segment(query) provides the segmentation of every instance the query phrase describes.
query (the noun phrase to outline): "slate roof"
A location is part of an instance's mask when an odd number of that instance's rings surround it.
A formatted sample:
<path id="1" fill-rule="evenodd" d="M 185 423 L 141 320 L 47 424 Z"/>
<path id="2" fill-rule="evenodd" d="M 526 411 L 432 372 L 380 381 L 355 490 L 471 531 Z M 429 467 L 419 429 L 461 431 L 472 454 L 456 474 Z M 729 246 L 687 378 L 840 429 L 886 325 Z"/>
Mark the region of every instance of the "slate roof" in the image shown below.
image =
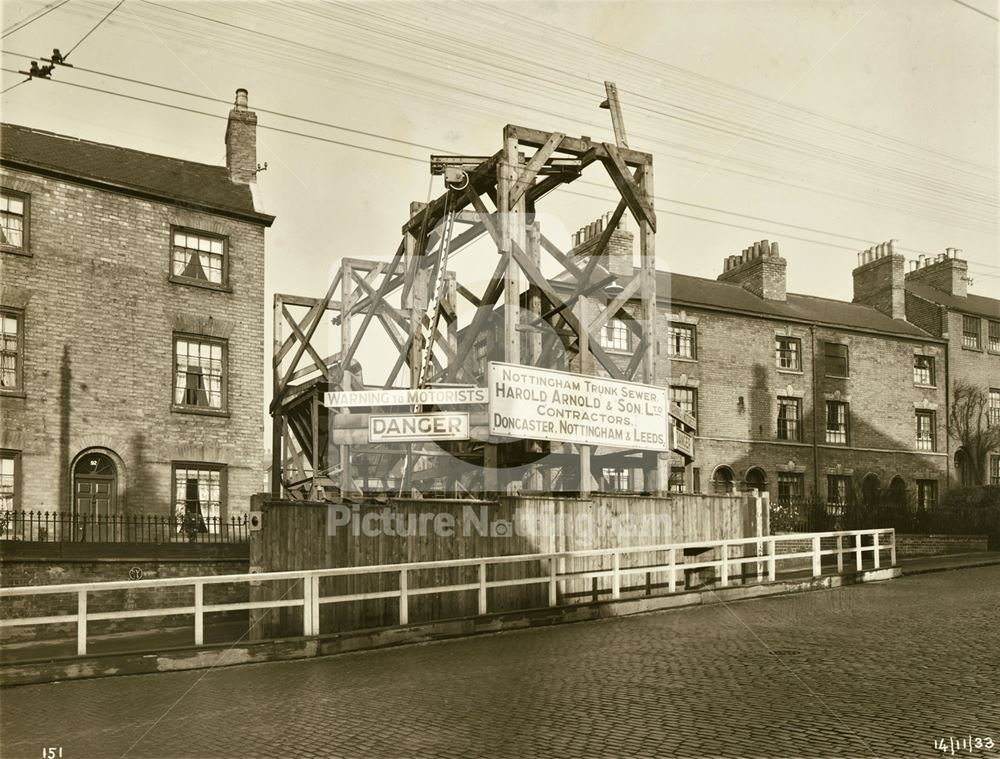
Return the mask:
<path id="1" fill-rule="evenodd" d="M 924 283 L 907 281 L 905 285 L 906 290 L 930 302 L 940 304 L 957 311 L 1000 320 L 1000 300 L 983 296 L 971 294 L 965 297 L 953 295 Z"/>
<path id="2" fill-rule="evenodd" d="M 931 337 L 926 332 L 904 320 L 894 320 L 871 306 L 809 295 L 788 293 L 786 302 L 765 300 L 736 284 L 669 272 L 657 271 L 657 298 L 669 297 L 672 302 L 695 306 L 700 305 L 770 317 L 792 319 L 834 326 L 841 326 L 925 338 Z"/>
<path id="3" fill-rule="evenodd" d="M 7 165 L 66 176 L 113 186 L 118 189 L 151 195 L 172 202 L 254 218 L 269 226 L 274 217 L 256 211 L 249 185 L 231 182 L 227 167 L 208 165 L 80 139 L 12 124 L 0 124 L 0 160 Z"/>
<path id="4" fill-rule="evenodd" d="M 659 270 L 657 274 L 657 298 L 683 306 L 712 308 L 734 313 L 742 313 L 769 318 L 794 320 L 803 322 L 881 332 L 930 340 L 939 340 L 923 330 L 904 320 L 895 320 L 870 306 L 809 295 L 788 293 L 786 301 L 772 301 L 761 298 L 737 284 Z M 555 279 L 562 284 L 570 277 L 566 272 Z"/>

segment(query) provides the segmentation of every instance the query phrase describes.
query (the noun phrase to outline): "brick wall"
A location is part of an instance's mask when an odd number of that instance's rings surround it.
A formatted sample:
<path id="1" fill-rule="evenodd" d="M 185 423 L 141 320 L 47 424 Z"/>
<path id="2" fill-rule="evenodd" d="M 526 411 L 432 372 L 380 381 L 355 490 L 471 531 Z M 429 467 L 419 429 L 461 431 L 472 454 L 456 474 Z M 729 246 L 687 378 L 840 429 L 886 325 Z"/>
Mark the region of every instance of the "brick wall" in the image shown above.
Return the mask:
<path id="1" fill-rule="evenodd" d="M 896 534 L 897 555 L 903 557 L 943 554 L 951 554 L 988 551 L 988 535 L 918 535 Z"/>
<path id="2" fill-rule="evenodd" d="M 135 566 L 142 570 L 144 579 L 249 573 L 249 559 L 114 559 L 68 560 L 5 558 L 0 563 L 0 586 L 7 587 L 129 580 L 129 571 Z M 115 590 L 89 594 L 87 611 L 116 611 L 146 608 L 188 606 L 193 604 L 193 590 L 190 585 L 157 589 Z M 0 599 L 0 617 L 11 618 L 55 615 L 76 613 L 76 594 L 55 594 L 51 595 Z M 163 629 L 193 624 L 191 615 L 174 615 L 133 619 L 88 622 L 88 633 L 92 635 Z M 0 642 L 67 639 L 76 636 L 75 623 L 36 627 L 20 626 L 0 629 Z M 204 603 L 234 603 L 249 601 L 249 590 L 246 584 L 218 584 L 204 587 Z M 234 613 L 225 612 L 206 616 L 206 623 L 219 621 Z"/>
<path id="3" fill-rule="evenodd" d="M 944 345 L 820 326 L 813 331 L 806 325 L 722 313 L 674 303 L 670 309 L 660 309 L 657 333 L 666 335 L 671 313 L 677 321 L 696 325 L 698 344 L 696 361 L 659 354 L 657 371 L 662 382 L 696 389 L 698 405 L 698 429 L 695 466 L 699 468 L 702 490 L 709 491 L 712 473 L 720 464 L 732 467 L 739 483 L 751 467 L 764 468 L 771 493 L 776 495 L 778 468 L 803 473 L 806 492 L 826 496 L 826 476 L 837 473 L 853 476 L 856 483 L 868 472 L 876 473 L 884 488 L 895 475 L 902 476 L 912 491 L 914 479 L 938 479 L 944 488 L 947 467 L 944 381 L 939 378 L 936 387 L 915 386 L 913 380 L 913 355 L 918 351 L 934 357 L 938 367 L 944 367 Z M 850 445 L 842 446 L 825 443 L 825 402 L 838 399 L 850 403 Z M 777 440 L 778 396 L 801 398 L 801 442 Z M 938 452 L 915 451 L 915 412 L 918 407 L 936 411 Z M 827 340 L 847 344 L 849 353 L 849 378 L 827 377 L 822 363 L 823 342 Z M 777 334 L 800 338 L 802 347 L 802 371 L 781 370 L 776 366 L 774 343 Z M 813 338 L 817 351 L 815 380 Z"/>
<path id="4" fill-rule="evenodd" d="M 23 509 L 69 510 L 71 493 L 70 471 L 75 457 L 92 446 L 107 449 L 118 468 L 119 509 L 162 513 L 170 508 L 172 461 L 205 462 L 228 467 L 222 517 L 247 510 L 250 495 L 259 488 L 259 469 L 263 453 L 263 270 L 264 230 L 262 225 L 6 168 L 0 174 L 4 187 L 30 194 L 30 257 L 0 252 L 3 273 L 0 304 L 24 307 L 24 397 L 0 397 L 0 447 L 21 452 L 20 505 Z M 216 416 L 172 411 L 173 337 L 175 331 L 201 333 L 228 339 L 228 414 Z M 227 236 L 231 292 L 168 282 L 172 225 Z"/>

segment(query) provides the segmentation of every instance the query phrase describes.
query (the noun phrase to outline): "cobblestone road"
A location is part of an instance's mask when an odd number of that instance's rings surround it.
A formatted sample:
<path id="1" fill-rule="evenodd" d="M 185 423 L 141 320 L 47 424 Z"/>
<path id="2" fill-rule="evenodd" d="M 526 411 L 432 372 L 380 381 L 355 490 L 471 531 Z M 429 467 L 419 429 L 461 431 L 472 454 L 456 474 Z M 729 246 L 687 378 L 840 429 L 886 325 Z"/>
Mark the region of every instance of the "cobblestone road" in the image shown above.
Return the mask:
<path id="1" fill-rule="evenodd" d="M 39 758 L 44 747 L 61 747 L 64 759 L 202 757 L 718 757 L 933 757 L 935 738 L 989 737 L 1000 745 L 1000 565 L 918 576 L 815 593 L 518 632 L 307 661 L 13 688 L 0 693 L 2 756 Z M 971 753 L 1000 759 L 1000 747 Z"/>

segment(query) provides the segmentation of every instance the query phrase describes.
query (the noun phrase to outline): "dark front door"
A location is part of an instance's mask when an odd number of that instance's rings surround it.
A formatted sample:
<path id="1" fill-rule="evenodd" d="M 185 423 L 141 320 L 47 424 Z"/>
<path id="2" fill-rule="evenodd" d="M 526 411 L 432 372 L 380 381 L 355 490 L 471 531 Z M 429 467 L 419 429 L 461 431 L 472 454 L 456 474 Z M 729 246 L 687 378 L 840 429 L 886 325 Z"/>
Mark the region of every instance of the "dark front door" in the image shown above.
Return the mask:
<path id="1" fill-rule="evenodd" d="M 90 517 L 99 516 L 106 516 L 117 513 L 117 470 L 113 461 L 105 454 L 95 452 L 84 454 L 79 460 L 74 468 L 74 511 L 77 515 Z"/>
<path id="2" fill-rule="evenodd" d="M 91 516 L 115 514 L 115 483 L 113 478 L 99 478 L 81 477 L 76 480 L 76 500 L 75 509 L 77 514 Z"/>

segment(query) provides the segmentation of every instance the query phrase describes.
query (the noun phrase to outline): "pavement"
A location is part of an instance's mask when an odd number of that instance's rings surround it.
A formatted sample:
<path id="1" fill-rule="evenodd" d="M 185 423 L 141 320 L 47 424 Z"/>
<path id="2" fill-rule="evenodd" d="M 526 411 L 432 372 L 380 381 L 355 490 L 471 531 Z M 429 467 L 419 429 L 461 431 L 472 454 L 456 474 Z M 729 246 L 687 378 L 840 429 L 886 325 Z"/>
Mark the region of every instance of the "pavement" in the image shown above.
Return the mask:
<path id="1" fill-rule="evenodd" d="M 962 756 L 1000 757 L 1000 564 L 907 575 L 898 579 L 821 591 L 490 635 L 310 660 L 17 687 L 0 691 L 0 751 L 5 759 L 36 757 L 46 748 L 61 748 L 63 758 L 283 757 L 906 757 L 941 756 L 950 744 Z M 983 748 L 964 751 L 962 740 Z"/>

